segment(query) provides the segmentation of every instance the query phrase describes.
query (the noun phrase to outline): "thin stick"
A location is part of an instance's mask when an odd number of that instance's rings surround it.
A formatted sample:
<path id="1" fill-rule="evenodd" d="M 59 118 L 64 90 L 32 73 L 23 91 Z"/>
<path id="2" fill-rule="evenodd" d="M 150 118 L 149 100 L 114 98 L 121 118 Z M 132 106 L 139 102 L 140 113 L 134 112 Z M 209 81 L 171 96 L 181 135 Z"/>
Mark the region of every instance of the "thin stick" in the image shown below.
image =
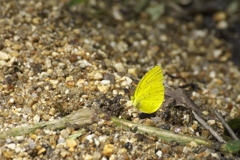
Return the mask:
<path id="1" fill-rule="evenodd" d="M 76 111 L 74 111 L 70 114 L 62 118 L 51 121 L 46 122 L 42 122 L 27 126 L 22 127 L 18 127 L 12 128 L 6 131 L 1 131 L 0 134 L 0 139 L 2 139 L 13 136 L 13 137 L 16 136 L 25 135 L 33 132 L 37 129 L 42 128 L 47 128 L 53 130 L 61 129 L 66 128 L 68 124 L 73 125 L 83 126 L 87 124 L 91 124 L 93 120 L 94 114 L 94 110 L 90 110 L 89 108 L 84 108 L 86 109 L 80 109 Z"/>
<path id="2" fill-rule="evenodd" d="M 194 112 L 196 111 L 192 111 L 192 112 L 194 115 L 195 119 L 197 119 L 199 123 L 201 123 L 204 127 L 210 131 L 210 132 L 219 142 L 226 143 L 226 141 L 219 135 L 218 134 L 218 133 L 214 131 L 212 127 L 211 127 L 199 116 L 197 116 L 199 115 Z"/>
<path id="3" fill-rule="evenodd" d="M 239 140 L 239 139 L 228 124 L 227 124 L 223 118 L 216 109 L 215 111 L 214 109 L 214 113 L 222 123 L 223 124 L 230 135 L 234 140 Z"/>

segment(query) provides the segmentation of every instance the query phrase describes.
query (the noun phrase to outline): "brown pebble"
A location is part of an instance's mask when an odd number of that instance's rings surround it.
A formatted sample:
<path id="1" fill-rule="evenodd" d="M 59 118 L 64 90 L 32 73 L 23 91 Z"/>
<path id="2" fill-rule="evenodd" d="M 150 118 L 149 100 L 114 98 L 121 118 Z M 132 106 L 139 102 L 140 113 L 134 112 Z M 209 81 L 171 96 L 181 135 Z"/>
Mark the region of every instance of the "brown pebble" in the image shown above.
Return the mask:
<path id="1" fill-rule="evenodd" d="M 75 146 L 76 148 L 77 143 L 75 139 L 67 139 L 66 142 L 67 146 L 68 146 L 70 151 L 74 151 Z"/>
<path id="2" fill-rule="evenodd" d="M 15 154 L 13 151 L 4 151 L 3 154 L 5 158 L 13 158 Z"/>
<path id="3" fill-rule="evenodd" d="M 103 151 L 103 155 L 105 155 L 109 157 L 112 155 L 114 148 L 115 147 L 111 144 L 106 144 L 104 147 Z"/>

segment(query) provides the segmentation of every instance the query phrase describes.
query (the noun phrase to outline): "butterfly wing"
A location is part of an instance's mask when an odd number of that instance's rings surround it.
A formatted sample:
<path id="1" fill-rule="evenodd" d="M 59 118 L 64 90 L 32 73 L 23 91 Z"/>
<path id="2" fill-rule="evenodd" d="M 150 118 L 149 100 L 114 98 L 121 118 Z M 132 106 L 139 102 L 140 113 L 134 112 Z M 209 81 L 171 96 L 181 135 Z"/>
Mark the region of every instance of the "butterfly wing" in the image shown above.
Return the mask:
<path id="1" fill-rule="evenodd" d="M 164 95 L 163 76 L 162 71 L 160 67 L 158 66 L 153 67 L 150 71 L 146 73 L 139 83 L 136 89 L 133 98 L 132 96 L 133 105 L 139 109 L 141 111 L 145 113 L 152 113 L 156 111 L 161 105 L 164 99 Z"/>

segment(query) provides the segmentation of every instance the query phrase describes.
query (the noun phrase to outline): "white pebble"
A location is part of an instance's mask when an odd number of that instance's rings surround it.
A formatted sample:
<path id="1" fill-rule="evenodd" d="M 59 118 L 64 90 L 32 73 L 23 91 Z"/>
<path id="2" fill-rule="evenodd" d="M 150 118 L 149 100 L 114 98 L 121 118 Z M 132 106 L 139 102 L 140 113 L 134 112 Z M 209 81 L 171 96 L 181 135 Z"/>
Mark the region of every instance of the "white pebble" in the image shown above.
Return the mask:
<path id="1" fill-rule="evenodd" d="M 100 144 L 100 141 L 98 139 L 94 138 L 94 142 L 97 148 Z"/>
<path id="2" fill-rule="evenodd" d="M 211 71 L 209 75 L 211 78 L 215 78 L 216 76 L 216 72 L 215 71 Z"/>
<path id="3" fill-rule="evenodd" d="M 162 156 L 162 151 L 160 150 L 159 149 L 156 153 L 156 154 L 160 159 Z"/>
<path id="4" fill-rule="evenodd" d="M 216 123 L 216 121 L 214 120 L 209 120 L 206 122 L 210 125 L 212 125 Z"/>
<path id="5" fill-rule="evenodd" d="M 30 148 L 33 149 L 36 147 L 36 143 L 31 139 L 28 139 L 27 141 Z"/>
<path id="6" fill-rule="evenodd" d="M 33 118 L 33 122 L 36 123 L 38 123 L 40 121 L 40 117 L 37 113 Z"/>
<path id="7" fill-rule="evenodd" d="M 131 85 L 132 81 L 133 80 L 128 77 L 123 77 L 125 78 L 125 82 L 124 80 L 121 84 L 121 86 L 127 86 Z"/>
<path id="8" fill-rule="evenodd" d="M 94 74 L 94 78 L 95 80 L 99 80 L 103 78 L 103 77 L 102 73 L 98 72 Z"/>
<path id="9" fill-rule="evenodd" d="M 9 102 L 12 103 L 16 102 L 15 101 L 14 98 L 10 98 Z"/>
<path id="10" fill-rule="evenodd" d="M 217 23 L 217 28 L 220 29 L 227 29 L 228 28 L 228 24 L 227 21 L 221 21 Z"/>
<path id="11" fill-rule="evenodd" d="M 10 55 L 5 52 L 0 51 L 0 60 L 9 60 L 10 59 Z"/>
<path id="12" fill-rule="evenodd" d="M 3 60 L 0 60 L 0 66 L 6 66 L 7 62 Z"/>
<path id="13" fill-rule="evenodd" d="M 80 66 L 80 68 L 85 68 L 89 66 L 92 66 L 89 62 L 85 60 L 81 60 L 80 62 L 79 60 Z"/>
<path id="14" fill-rule="evenodd" d="M 99 136 L 99 138 L 98 138 L 100 142 L 105 142 L 107 138 L 107 136 Z"/>
<path id="15" fill-rule="evenodd" d="M 14 150 L 16 148 L 16 144 L 12 143 L 8 144 L 5 145 L 5 146 L 10 149 Z"/>
<path id="16" fill-rule="evenodd" d="M 63 137 L 59 136 L 59 138 L 57 142 L 58 142 L 58 144 L 66 142 L 65 141 L 65 139 Z"/>
<path id="17" fill-rule="evenodd" d="M 93 139 L 94 135 L 92 134 L 88 135 L 86 138 L 91 144 L 93 141 Z"/>
<path id="18" fill-rule="evenodd" d="M 65 92 L 65 94 L 69 94 L 70 90 L 69 92 L 69 89 L 66 89 Z"/>
<path id="19" fill-rule="evenodd" d="M 117 95 L 118 94 L 117 90 L 114 90 L 112 91 L 113 95 Z"/>
<path id="20" fill-rule="evenodd" d="M 115 69 L 119 72 L 121 72 L 125 73 L 126 71 L 122 63 L 117 63 L 114 65 Z"/>
<path id="21" fill-rule="evenodd" d="M 60 54 L 56 52 L 52 52 L 52 56 L 58 56 Z"/>
<path id="22" fill-rule="evenodd" d="M 100 83 L 100 84 L 105 85 L 110 85 L 110 80 L 102 80 Z"/>
<path id="23" fill-rule="evenodd" d="M 222 54 L 222 50 L 220 49 L 215 49 L 213 52 L 214 59 L 215 58 L 220 58 L 218 57 Z"/>

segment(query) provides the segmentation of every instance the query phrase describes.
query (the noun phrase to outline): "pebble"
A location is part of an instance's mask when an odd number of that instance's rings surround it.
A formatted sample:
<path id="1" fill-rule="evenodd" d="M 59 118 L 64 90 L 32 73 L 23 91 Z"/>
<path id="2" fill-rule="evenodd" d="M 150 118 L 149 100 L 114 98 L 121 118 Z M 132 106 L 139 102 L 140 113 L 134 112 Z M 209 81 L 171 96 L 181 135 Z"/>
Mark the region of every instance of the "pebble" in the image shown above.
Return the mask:
<path id="1" fill-rule="evenodd" d="M 136 70 L 138 69 L 134 68 L 129 68 L 128 71 L 128 73 L 132 75 L 137 78 L 138 77 L 137 74 Z"/>
<path id="2" fill-rule="evenodd" d="M 74 139 L 67 139 L 66 142 L 67 146 L 68 146 L 70 151 L 74 151 L 74 149 L 77 145 L 77 141 Z"/>
<path id="3" fill-rule="evenodd" d="M 162 158 L 162 151 L 160 150 L 159 149 L 156 153 L 156 155 L 159 157 L 157 158 Z"/>
<path id="4" fill-rule="evenodd" d="M 99 160 L 101 158 L 102 154 L 100 152 L 96 151 L 93 153 L 93 155 L 92 160 Z"/>
<path id="5" fill-rule="evenodd" d="M 226 20 L 227 16 L 225 12 L 221 11 L 220 12 L 216 12 L 213 16 L 213 19 L 217 22 L 221 21 Z"/>
<path id="6" fill-rule="evenodd" d="M 227 29 L 228 28 L 228 24 L 227 21 L 221 21 L 217 23 L 217 28 L 221 30 Z"/>
<path id="7" fill-rule="evenodd" d="M 33 149 L 36 147 L 36 143 L 31 139 L 28 139 L 27 141 L 30 148 Z"/>
<path id="8" fill-rule="evenodd" d="M 122 63 L 118 62 L 120 63 L 116 63 L 114 66 L 117 71 L 117 72 L 121 72 L 125 73 L 126 71 Z"/>
<path id="9" fill-rule="evenodd" d="M 114 146 L 111 144 L 105 144 L 102 154 L 103 152 L 103 155 L 105 155 L 109 157 L 113 154 Z"/>
<path id="10" fill-rule="evenodd" d="M 15 154 L 15 152 L 13 151 L 4 151 L 2 152 L 4 157 L 7 158 L 11 159 L 14 158 Z"/>
<path id="11" fill-rule="evenodd" d="M 16 146 L 16 144 L 12 143 L 8 144 L 5 145 L 5 146 L 10 149 L 15 150 Z"/>
<path id="12" fill-rule="evenodd" d="M 102 85 L 110 85 L 110 80 L 103 80 L 99 83 Z"/>
<path id="13" fill-rule="evenodd" d="M 121 86 L 123 87 L 130 86 L 132 82 L 132 80 L 128 77 L 124 77 L 125 79 L 125 81 L 121 82 Z"/>
<path id="14" fill-rule="evenodd" d="M 0 60 L 9 60 L 10 59 L 10 55 L 5 52 L 1 51 L 0 52 Z"/>
<path id="15" fill-rule="evenodd" d="M 40 121 L 40 117 L 37 113 L 33 118 L 33 123 L 38 123 Z"/>
<path id="16" fill-rule="evenodd" d="M 92 66 L 91 63 L 90 63 L 86 60 L 83 60 L 79 61 L 80 66 L 79 64 L 79 66 L 82 68 L 85 68 L 89 66 Z"/>
<path id="17" fill-rule="evenodd" d="M 105 94 L 109 91 L 109 86 L 103 85 L 98 85 L 97 87 L 99 91 Z"/>
<path id="18" fill-rule="evenodd" d="M 45 148 L 41 148 L 38 152 L 38 156 L 39 155 L 43 153 L 47 151 L 46 150 Z"/>
<path id="19" fill-rule="evenodd" d="M 83 156 L 84 160 L 93 160 L 93 156 L 88 154 L 87 154 Z"/>
<path id="20" fill-rule="evenodd" d="M 94 73 L 94 78 L 95 80 L 99 80 L 103 79 L 103 74 L 99 72 L 95 72 L 97 73 Z"/>
<path id="21" fill-rule="evenodd" d="M 67 127 L 65 130 L 64 128 L 61 132 L 61 136 L 65 139 L 67 139 L 69 137 L 70 131 Z"/>
<path id="22" fill-rule="evenodd" d="M 215 124 L 217 122 L 214 120 L 208 120 L 207 122 L 210 126 Z"/>
<path id="23" fill-rule="evenodd" d="M 220 49 L 217 49 L 213 50 L 213 55 L 215 58 L 219 58 L 222 53 L 222 50 Z"/>
<path id="24" fill-rule="evenodd" d="M 53 88 L 57 88 L 57 86 L 59 82 L 59 80 L 50 80 L 50 82 L 53 86 Z"/>

